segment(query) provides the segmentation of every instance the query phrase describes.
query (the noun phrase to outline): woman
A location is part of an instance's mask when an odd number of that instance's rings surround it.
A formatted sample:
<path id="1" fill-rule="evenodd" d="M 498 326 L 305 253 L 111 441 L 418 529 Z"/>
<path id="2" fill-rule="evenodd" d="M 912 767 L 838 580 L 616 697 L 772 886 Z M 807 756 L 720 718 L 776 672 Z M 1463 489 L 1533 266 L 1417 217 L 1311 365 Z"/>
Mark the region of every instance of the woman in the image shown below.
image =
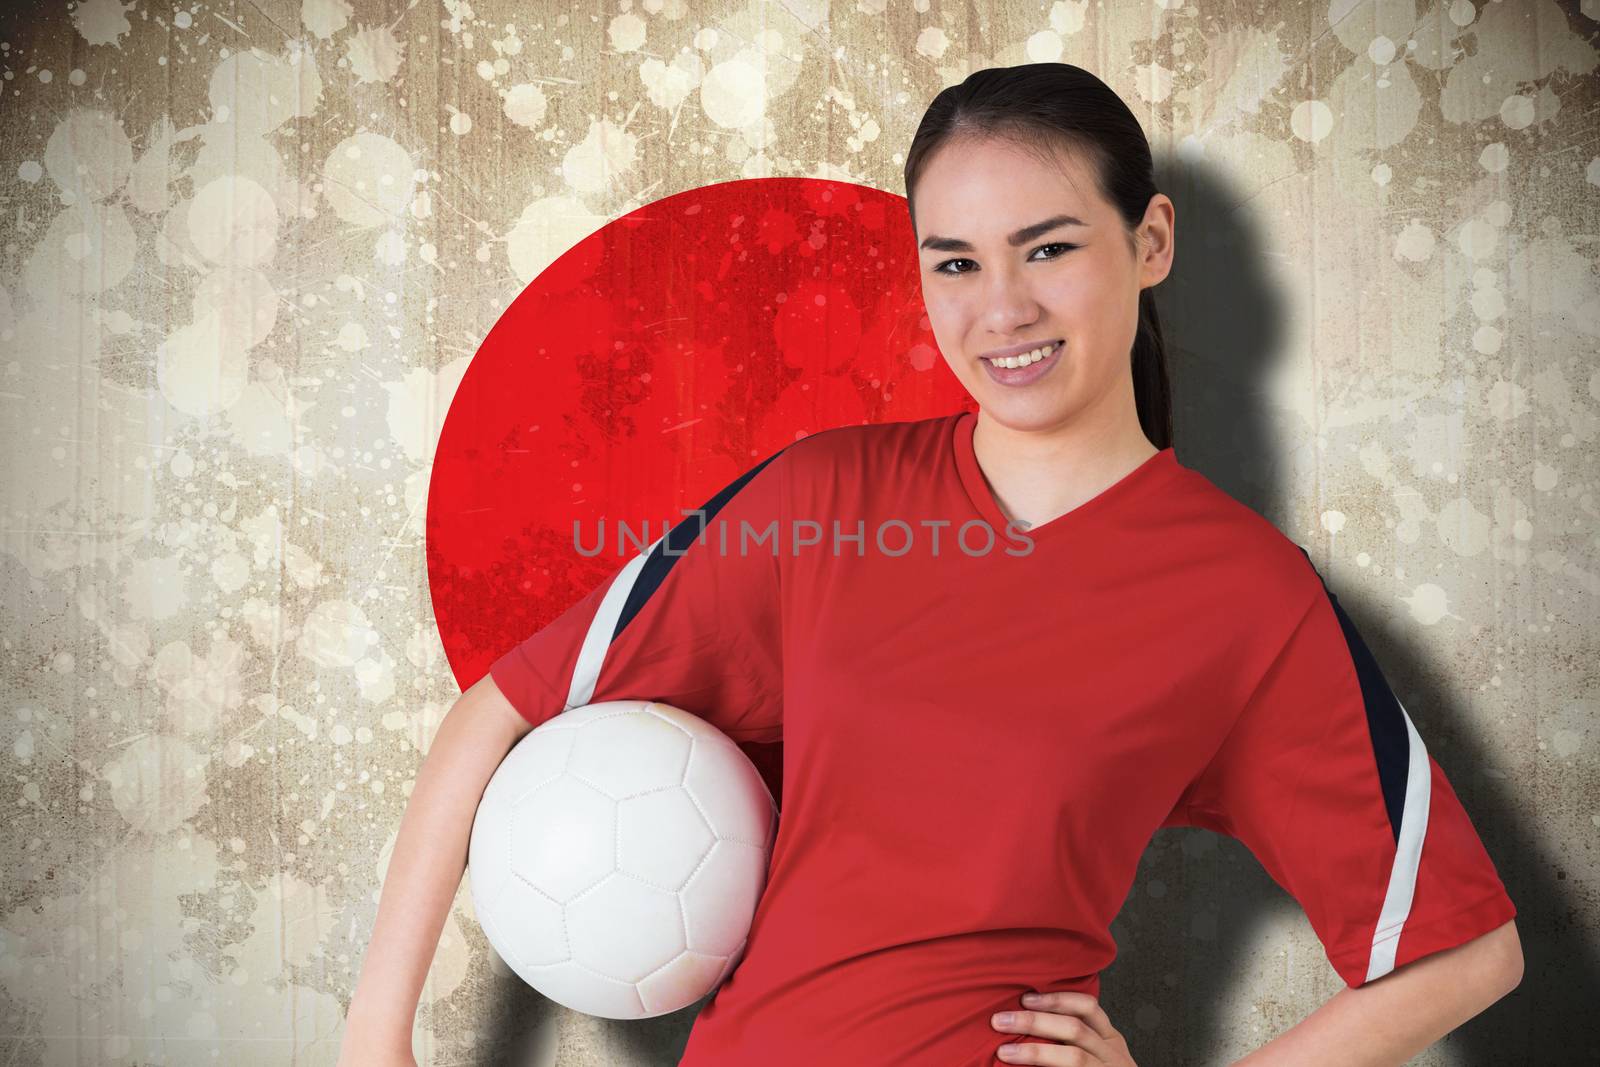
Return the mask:
<path id="1" fill-rule="evenodd" d="M 695 1019 L 682 1064 L 1133 1064 L 1127 1045 L 1098 1003 L 1099 975 L 1116 954 L 1109 932 L 1151 834 L 1161 826 L 1202 825 L 1240 838 L 1303 907 L 1348 990 L 1272 1045 L 1304 1063 L 1318 1055 L 1398 1063 L 1516 985 L 1520 967 L 1511 902 L 1460 805 L 1364 645 L 1300 548 L 1174 457 L 1162 339 L 1149 289 L 1168 274 L 1174 250 L 1173 204 L 1153 187 L 1150 151 L 1135 117 L 1102 82 L 1074 66 L 1041 64 L 981 71 L 935 98 L 910 149 L 905 172 L 926 306 L 947 364 L 980 406 L 978 412 L 814 433 L 768 457 L 552 623 L 504 654 L 449 712 L 420 773 L 400 831 L 347 1030 L 347 1062 L 408 1064 L 412 1010 L 462 868 L 471 819 L 486 780 L 517 737 L 564 709 L 607 699 L 652 698 L 701 714 L 736 740 L 785 741 L 780 829 L 744 959 Z M 775 542 L 728 551 L 731 538 L 776 529 Z M 1448 949 L 1456 965 L 1448 997 L 1438 971 Z M 1373 1026 L 1377 1006 L 1406 1017 Z"/>

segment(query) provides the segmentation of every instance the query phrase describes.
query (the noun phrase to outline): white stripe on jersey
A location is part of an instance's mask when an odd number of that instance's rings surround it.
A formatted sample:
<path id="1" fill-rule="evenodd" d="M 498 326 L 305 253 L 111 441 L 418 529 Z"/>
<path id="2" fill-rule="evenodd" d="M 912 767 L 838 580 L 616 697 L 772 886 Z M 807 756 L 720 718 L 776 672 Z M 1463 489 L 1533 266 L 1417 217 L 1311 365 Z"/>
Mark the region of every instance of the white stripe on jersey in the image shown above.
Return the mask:
<path id="1" fill-rule="evenodd" d="M 666 535 L 665 534 L 625 564 L 607 591 L 587 631 L 576 662 L 564 712 L 590 703 L 621 612 L 646 561 Z"/>
<path id="2" fill-rule="evenodd" d="M 1396 697 L 1408 734 L 1408 770 L 1401 826 L 1385 899 L 1373 939 L 1366 982 L 1393 971 L 1399 938 L 1412 906 L 1422 847 L 1428 821 L 1431 778 L 1429 756 L 1419 735 L 1400 701 Z"/>

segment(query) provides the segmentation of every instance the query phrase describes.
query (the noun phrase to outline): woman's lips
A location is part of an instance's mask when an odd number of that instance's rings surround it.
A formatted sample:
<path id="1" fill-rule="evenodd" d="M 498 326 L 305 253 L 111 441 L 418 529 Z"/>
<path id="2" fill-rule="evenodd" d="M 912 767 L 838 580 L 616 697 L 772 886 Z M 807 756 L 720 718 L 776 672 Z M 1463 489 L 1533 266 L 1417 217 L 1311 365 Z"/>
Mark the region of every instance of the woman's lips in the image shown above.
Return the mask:
<path id="1" fill-rule="evenodd" d="M 991 359 L 981 359 L 990 378 L 999 384 L 1010 386 L 1024 386 L 1038 380 L 1059 362 L 1065 341 L 1058 341 L 1050 353 L 1042 359 L 1025 366 L 1013 368 L 997 367 Z"/>

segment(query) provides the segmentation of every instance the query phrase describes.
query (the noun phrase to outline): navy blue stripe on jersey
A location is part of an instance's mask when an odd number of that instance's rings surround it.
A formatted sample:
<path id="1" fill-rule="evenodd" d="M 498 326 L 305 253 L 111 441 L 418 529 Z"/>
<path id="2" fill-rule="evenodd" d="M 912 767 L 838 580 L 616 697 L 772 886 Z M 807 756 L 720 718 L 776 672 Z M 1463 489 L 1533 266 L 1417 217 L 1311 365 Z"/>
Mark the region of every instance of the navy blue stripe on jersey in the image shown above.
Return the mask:
<path id="1" fill-rule="evenodd" d="M 1336 597 L 1312 564 L 1312 570 L 1318 577 L 1338 619 L 1359 680 L 1376 765 L 1385 805 L 1394 839 L 1398 843 L 1401 833 L 1410 762 L 1410 741 L 1403 711 L 1376 660 Z"/>
<path id="2" fill-rule="evenodd" d="M 1394 839 L 1398 844 L 1401 832 L 1410 761 L 1410 740 L 1400 705 L 1372 654 L 1330 590 L 1328 595 L 1342 628 L 1360 683 L 1380 781 Z"/>
<path id="3" fill-rule="evenodd" d="M 613 642 L 665 580 L 674 565 L 700 536 L 705 527 L 750 480 L 785 450 L 780 449 L 730 483 L 704 504 L 698 513 L 691 514 L 675 525 L 653 545 L 641 569 L 635 578 L 611 636 Z"/>

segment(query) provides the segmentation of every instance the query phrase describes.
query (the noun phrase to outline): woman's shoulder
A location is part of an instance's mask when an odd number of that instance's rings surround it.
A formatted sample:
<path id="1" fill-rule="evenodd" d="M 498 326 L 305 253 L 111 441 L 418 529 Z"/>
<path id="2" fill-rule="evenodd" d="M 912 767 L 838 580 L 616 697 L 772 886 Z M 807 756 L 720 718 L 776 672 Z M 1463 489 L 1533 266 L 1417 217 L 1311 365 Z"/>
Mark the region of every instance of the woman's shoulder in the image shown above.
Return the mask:
<path id="1" fill-rule="evenodd" d="M 1258 595 L 1292 606 L 1305 604 L 1322 583 L 1304 547 L 1255 507 L 1232 496 L 1203 473 L 1179 463 L 1178 472 L 1166 488 L 1164 506 L 1173 525 L 1171 541 L 1183 544 L 1199 559 L 1230 574 L 1229 584 L 1243 596 Z"/>

